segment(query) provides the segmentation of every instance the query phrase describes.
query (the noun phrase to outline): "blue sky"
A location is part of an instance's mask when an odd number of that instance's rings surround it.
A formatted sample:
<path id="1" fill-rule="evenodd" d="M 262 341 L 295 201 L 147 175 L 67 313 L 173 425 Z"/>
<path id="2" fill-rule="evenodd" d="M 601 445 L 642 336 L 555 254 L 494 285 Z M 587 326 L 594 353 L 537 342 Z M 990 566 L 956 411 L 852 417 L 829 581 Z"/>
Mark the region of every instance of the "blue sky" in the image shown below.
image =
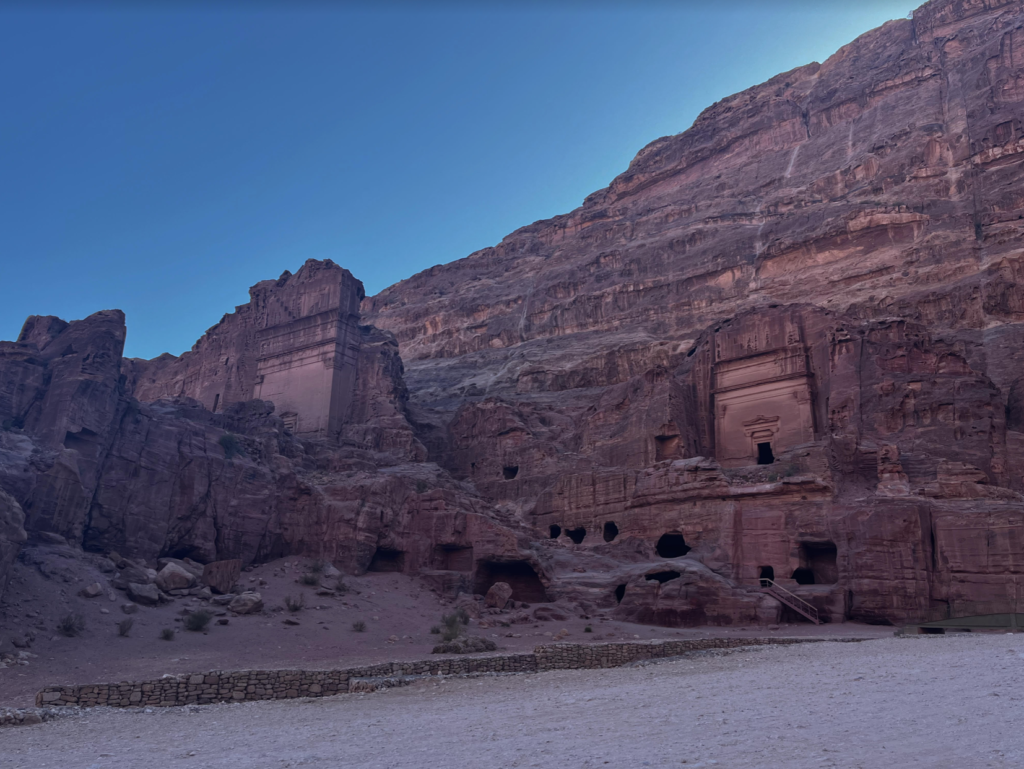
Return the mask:
<path id="1" fill-rule="evenodd" d="M 448 262 L 495 243 L 516 228 L 572 209 L 622 171 L 640 148 L 660 136 L 682 132 L 711 103 L 784 71 L 828 56 L 846 42 L 889 19 L 904 17 L 919 3 L 863 0 L 857 3 L 765 2 L 551 2 L 352 5 L 333 3 L 0 4 L 0 262 L 5 290 L 0 309 L 0 339 L 13 339 L 30 313 L 77 319 L 101 309 L 121 308 L 128 316 L 127 355 L 143 357 L 183 352 L 226 312 L 246 301 L 249 285 L 297 268 L 307 258 L 331 258 L 361 278 L 370 294 L 432 265 Z"/>

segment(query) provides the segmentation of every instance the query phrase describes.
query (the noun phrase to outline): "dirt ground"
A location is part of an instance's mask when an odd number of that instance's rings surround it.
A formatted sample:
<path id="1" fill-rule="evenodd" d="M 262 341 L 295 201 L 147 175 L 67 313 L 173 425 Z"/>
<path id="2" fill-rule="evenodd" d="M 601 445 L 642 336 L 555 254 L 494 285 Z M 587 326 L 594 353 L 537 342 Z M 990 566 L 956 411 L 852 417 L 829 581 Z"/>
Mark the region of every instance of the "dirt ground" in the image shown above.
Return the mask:
<path id="1" fill-rule="evenodd" d="M 136 711 L 96 709 L 76 718 L 6 730 L 0 737 L 0 769 L 49 767 L 107 769 L 144 765 L 194 767 L 375 767 L 383 769 L 534 767 L 754 767 L 798 769 L 825 767 L 1018 767 L 1024 765 L 1023 695 L 1024 635 L 998 635 L 897 637 L 855 644 L 824 643 L 781 647 L 755 647 L 728 653 L 701 653 L 676 661 L 599 671 L 564 671 L 530 675 L 428 681 L 406 688 L 330 698 Z"/>
<path id="2" fill-rule="evenodd" d="M 306 559 L 284 559 L 264 564 L 242 575 L 241 585 L 261 592 L 266 612 L 247 616 L 226 616 L 228 625 L 212 624 L 206 634 L 181 630 L 181 612 L 207 605 L 197 599 L 181 598 L 161 607 L 139 607 L 129 637 L 119 637 L 115 624 L 126 617 L 119 607 L 128 600 L 122 593 L 88 599 L 76 595 L 89 582 L 109 583 L 103 574 L 58 547 L 17 564 L 0 613 L 0 641 L 34 633 L 28 664 L 0 669 L 0 706 L 32 706 L 36 692 L 46 685 L 102 682 L 159 678 L 162 674 L 260 668 L 320 668 L 345 667 L 391 660 L 427 658 L 438 638 L 429 631 L 453 605 L 443 602 L 418 579 L 395 573 L 371 573 L 358 577 L 343 577 L 350 590 L 339 596 L 318 596 L 315 589 L 297 582 L 310 565 Z M 563 629 L 569 632 L 565 640 L 580 642 L 713 636 L 833 634 L 845 636 L 879 637 L 892 634 L 892 629 L 854 624 L 815 627 L 809 624 L 743 628 L 693 628 L 677 630 L 612 621 L 597 614 L 585 620 L 565 607 L 555 606 L 567 619 L 501 626 L 513 613 L 479 618 L 492 627 L 472 621 L 468 632 L 492 638 L 500 650 L 529 651 Z M 86 619 L 84 634 L 70 639 L 56 632 L 57 618 L 72 611 Z M 286 596 L 305 598 L 305 608 L 293 614 L 282 609 Z M 179 628 L 172 642 L 159 639 L 160 630 L 167 627 Z M 365 621 L 365 632 L 353 631 L 355 621 Z M 284 619 L 298 620 L 298 625 L 285 624 Z"/>

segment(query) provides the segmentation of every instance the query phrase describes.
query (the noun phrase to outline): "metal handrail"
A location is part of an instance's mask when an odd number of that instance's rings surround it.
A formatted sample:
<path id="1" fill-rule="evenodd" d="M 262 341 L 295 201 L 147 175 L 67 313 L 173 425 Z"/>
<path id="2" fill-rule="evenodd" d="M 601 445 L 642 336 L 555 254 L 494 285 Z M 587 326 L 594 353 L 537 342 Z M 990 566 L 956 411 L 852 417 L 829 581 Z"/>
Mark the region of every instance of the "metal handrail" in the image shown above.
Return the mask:
<path id="1" fill-rule="evenodd" d="M 774 589 L 784 593 L 786 597 L 800 605 L 803 611 L 812 616 L 818 622 L 818 610 L 811 604 L 780 585 L 770 578 L 759 578 L 762 589 L 770 591 Z M 767 587 L 763 583 L 768 583 Z"/>

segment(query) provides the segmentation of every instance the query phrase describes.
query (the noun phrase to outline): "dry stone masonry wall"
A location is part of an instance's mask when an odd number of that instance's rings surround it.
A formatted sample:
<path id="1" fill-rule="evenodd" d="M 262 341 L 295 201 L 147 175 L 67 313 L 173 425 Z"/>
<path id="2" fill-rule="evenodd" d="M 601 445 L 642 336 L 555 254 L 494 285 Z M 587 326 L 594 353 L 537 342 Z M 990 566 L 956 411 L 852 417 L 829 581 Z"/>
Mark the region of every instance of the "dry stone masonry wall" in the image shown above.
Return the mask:
<path id="1" fill-rule="evenodd" d="M 68 707 L 169 707 L 199 704 L 330 696 L 350 692 L 370 691 L 402 684 L 404 679 L 427 676 L 460 676 L 489 673 L 495 674 L 534 673 L 553 670 L 611 668 L 637 661 L 677 656 L 688 652 L 759 645 L 811 642 L 822 639 L 794 638 L 720 638 L 629 643 L 581 644 L 558 643 L 538 646 L 533 653 L 526 653 L 382 663 L 377 665 L 333 670 L 259 670 L 169 675 L 150 681 L 48 687 L 37 693 L 36 704 L 39 708 Z"/>

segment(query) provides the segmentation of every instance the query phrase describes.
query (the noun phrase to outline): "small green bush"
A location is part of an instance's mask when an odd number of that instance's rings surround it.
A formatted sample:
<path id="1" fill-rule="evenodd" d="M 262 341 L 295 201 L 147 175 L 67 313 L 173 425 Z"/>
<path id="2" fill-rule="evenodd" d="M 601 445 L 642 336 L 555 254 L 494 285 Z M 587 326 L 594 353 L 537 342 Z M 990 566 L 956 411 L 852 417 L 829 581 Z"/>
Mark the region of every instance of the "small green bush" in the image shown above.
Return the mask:
<path id="1" fill-rule="evenodd" d="M 225 453 L 225 458 L 230 460 L 236 456 L 245 456 L 245 450 L 237 436 L 231 433 L 226 433 L 220 437 L 219 442 Z"/>
<path id="2" fill-rule="evenodd" d="M 441 627 L 437 625 L 435 625 L 431 627 L 429 632 L 436 635 L 441 633 Z"/>
<path id="3" fill-rule="evenodd" d="M 161 630 L 159 638 L 160 637 L 162 640 L 169 641 L 173 640 L 175 636 L 175 630 L 172 628 L 165 628 Z"/>
<path id="4" fill-rule="evenodd" d="M 363 620 L 360 620 L 353 622 L 352 627 L 354 631 L 359 632 L 364 632 L 366 628 L 366 624 Z"/>
<path id="5" fill-rule="evenodd" d="M 326 565 L 324 561 L 316 561 L 309 565 L 309 572 L 319 577 L 324 573 L 326 569 Z"/>
<path id="6" fill-rule="evenodd" d="M 429 484 L 422 480 L 418 480 L 416 484 L 416 489 L 417 493 L 422 494 L 429 490 Z"/>
<path id="7" fill-rule="evenodd" d="M 339 576 L 337 579 L 334 590 L 338 593 L 344 594 L 348 592 L 349 588 L 344 581 L 343 577 Z"/>
<path id="8" fill-rule="evenodd" d="M 318 574 L 308 572 L 301 575 L 299 579 L 300 584 L 308 586 L 315 586 L 319 584 L 320 579 Z"/>
<path id="9" fill-rule="evenodd" d="M 442 624 L 441 635 L 444 642 L 453 641 L 461 635 L 466 624 L 469 618 L 464 609 L 458 609 L 450 614 L 442 615 L 441 620 Z"/>
<path id="10" fill-rule="evenodd" d="M 593 631 L 592 626 L 588 625 L 584 627 L 584 632 L 588 633 L 592 633 Z"/>
<path id="11" fill-rule="evenodd" d="M 67 637 L 75 637 L 84 631 L 86 624 L 84 617 L 79 614 L 69 614 L 62 617 L 58 620 L 57 628 L 60 633 Z"/>
<path id="12" fill-rule="evenodd" d="M 122 620 L 117 623 L 118 633 L 120 637 L 128 637 L 130 631 L 134 623 L 134 618 L 129 617 Z"/>
<path id="13" fill-rule="evenodd" d="M 290 596 L 286 596 L 285 601 L 285 605 L 289 612 L 295 613 L 303 609 L 305 604 L 304 599 L 304 595 L 300 594 L 298 598 L 294 599 Z"/>
<path id="14" fill-rule="evenodd" d="M 206 629 L 213 617 L 210 611 L 202 609 L 191 612 L 184 617 L 184 625 L 187 630 L 195 632 L 200 632 Z"/>

